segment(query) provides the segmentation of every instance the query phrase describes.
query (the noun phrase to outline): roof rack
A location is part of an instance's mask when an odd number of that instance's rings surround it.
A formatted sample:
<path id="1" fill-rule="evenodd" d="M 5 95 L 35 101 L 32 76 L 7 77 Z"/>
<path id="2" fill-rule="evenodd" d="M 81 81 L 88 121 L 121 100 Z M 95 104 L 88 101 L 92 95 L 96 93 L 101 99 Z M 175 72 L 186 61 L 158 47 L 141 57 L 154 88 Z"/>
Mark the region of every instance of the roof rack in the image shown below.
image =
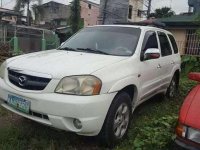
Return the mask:
<path id="1" fill-rule="evenodd" d="M 167 26 L 163 23 L 158 21 L 152 20 L 144 20 L 146 21 L 136 22 L 117 22 L 114 24 L 123 25 L 131 25 L 146 26 L 151 26 L 160 28 L 164 28 Z"/>

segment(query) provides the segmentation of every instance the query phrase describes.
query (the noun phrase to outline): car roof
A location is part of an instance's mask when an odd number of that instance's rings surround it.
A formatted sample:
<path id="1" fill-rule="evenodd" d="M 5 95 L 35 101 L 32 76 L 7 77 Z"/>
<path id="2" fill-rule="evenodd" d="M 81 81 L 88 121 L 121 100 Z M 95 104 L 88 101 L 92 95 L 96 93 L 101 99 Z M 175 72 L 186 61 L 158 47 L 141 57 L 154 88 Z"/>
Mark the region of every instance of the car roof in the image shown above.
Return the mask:
<path id="1" fill-rule="evenodd" d="M 152 30 L 165 32 L 165 33 L 173 35 L 172 34 L 172 33 L 164 29 L 156 27 L 149 26 L 135 25 L 122 25 L 118 24 L 116 25 L 102 25 L 88 26 L 91 27 L 104 27 L 105 26 L 110 27 L 108 26 L 113 27 L 125 27 L 134 28 L 138 28 L 144 31 L 145 30 Z"/>

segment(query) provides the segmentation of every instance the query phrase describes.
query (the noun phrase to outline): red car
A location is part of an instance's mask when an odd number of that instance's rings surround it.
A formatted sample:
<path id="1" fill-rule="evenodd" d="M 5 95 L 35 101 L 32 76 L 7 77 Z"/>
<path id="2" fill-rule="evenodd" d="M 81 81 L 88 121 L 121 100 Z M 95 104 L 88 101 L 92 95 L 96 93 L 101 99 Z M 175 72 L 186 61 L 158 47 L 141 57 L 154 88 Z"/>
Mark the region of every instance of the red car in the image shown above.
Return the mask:
<path id="1" fill-rule="evenodd" d="M 179 122 L 179 123 L 176 129 L 176 136 L 177 134 L 176 142 L 178 145 L 184 148 L 192 150 L 200 150 L 200 84 L 193 89 L 192 90 L 186 98 L 184 102 L 180 111 Z M 190 73 L 189 76 L 190 79 L 193 80 L 200 82 L 200 73 Z"/>

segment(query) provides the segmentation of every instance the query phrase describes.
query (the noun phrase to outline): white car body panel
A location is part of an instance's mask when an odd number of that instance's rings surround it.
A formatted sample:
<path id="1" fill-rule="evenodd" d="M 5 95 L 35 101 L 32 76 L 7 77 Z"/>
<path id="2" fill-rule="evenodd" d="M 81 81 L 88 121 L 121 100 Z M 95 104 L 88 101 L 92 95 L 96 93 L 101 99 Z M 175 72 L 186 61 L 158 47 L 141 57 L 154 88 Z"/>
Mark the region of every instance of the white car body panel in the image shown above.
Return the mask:
<path id="1" fill-rule="evenodd" d="M 180 54 L 174 54 L 168 57 L 161 57 L 154 60 L 142 61 L 140 60 L 141 48 L 146 31 L 161 31 L 171 35 L 170 32 L 160 29 L 152 27 L 125 25 L 106 25 L 109 26 L 117 26 L 129 28 L 141 28 L 141 33 L 135 53 L 131 56 L 115 56 L 81 52 L 73 52 L 61 50 L 52 50 L 23 55 L 11 58 L 6 61 L 6 68 L 14 69 L 18 70 L 25 74 L 42 77 L 49 77 L 51 80 L 44 90 L 38 91 L 26 90 L 13 85 L 8 78 L 8 70 L 6 69 L 4 78 L 0 78 L 0 104 L 7 109 L 22 116 L 47 125 L 60 129 L 77 133 L 77 134 L 91 136 L 98 135 L 102 127 L 111 104 L 118 92 L 128 86 L 134 86 L 133 108 L 137 107 L 140 104 L 156 94 L 162 92 L 166 92 L 167 89 L 175 72 L 180 70 Z M 82 96 L 61 94 L 55 93 L 55 90 L 61 80 L 65 77 L 75 75 L 94 75 L 102 81 L 102 86 L 99 95 L 91 96 Z M 19 96 L 31 102 L 31 110 L 35 112 L 47 115 L 49 119 L 40 118 L 23 113 L 11 107 L 7 104 L 8 94 Z M 73 124 L 73 119 L 79 119 L 82 124 L 82 129 L 77 129 Z M 158 67 L 160 64 L 161 68 Z"/>

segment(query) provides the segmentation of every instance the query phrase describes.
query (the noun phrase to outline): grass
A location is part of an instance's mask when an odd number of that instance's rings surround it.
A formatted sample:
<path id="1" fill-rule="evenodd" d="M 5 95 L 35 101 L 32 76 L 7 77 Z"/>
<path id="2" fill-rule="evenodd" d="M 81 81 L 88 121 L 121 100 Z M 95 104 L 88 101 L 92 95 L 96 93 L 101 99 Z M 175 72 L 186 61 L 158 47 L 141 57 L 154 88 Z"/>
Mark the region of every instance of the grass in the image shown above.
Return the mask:
<path id="1" fill-rule="evenodd" d="M 2 117 L 8 115 L 8 111 L 7 111 L 1 107 L 0 108 L 0 117 Z"/>
<path id="2" fill-rule="evenodd" d="M 166 150 L 170 150 L 174 149 L 174 144 L 173 140 L 174 136 L 174 129 L 177 121 L 179 109 L 185 97 L 189 91 L 195 84 L 182 76 L 179 96 L 177 98 L 170 100 L 159 97 L 158 96 L 153 98 L 136 109 L 131 126 L 127 139 L 115 147 L 115 149 L 120 150 L 134 149 L 139 150 L 160 150 L 158 149 Z M 68 133 L 61 131 L 48 127 L 42 125 L 29 120 L 16 117 L 2 108 L 0 108 L 0 149 L 3 150 L 28 150 L 26 149 L 33 150 L 73 150 L 92 149 L 96 150 L 101 149 L 106 149 L 98 145 L 98 139 L 91 137 L 83 137 L 72 133 Z M 1 124 L 7 124 L 7 122 L 1 121 L 1 118 L 9 118 L 10 115 L 14 120 L 11 124 L 2 126 L 1 128 Z"/>

